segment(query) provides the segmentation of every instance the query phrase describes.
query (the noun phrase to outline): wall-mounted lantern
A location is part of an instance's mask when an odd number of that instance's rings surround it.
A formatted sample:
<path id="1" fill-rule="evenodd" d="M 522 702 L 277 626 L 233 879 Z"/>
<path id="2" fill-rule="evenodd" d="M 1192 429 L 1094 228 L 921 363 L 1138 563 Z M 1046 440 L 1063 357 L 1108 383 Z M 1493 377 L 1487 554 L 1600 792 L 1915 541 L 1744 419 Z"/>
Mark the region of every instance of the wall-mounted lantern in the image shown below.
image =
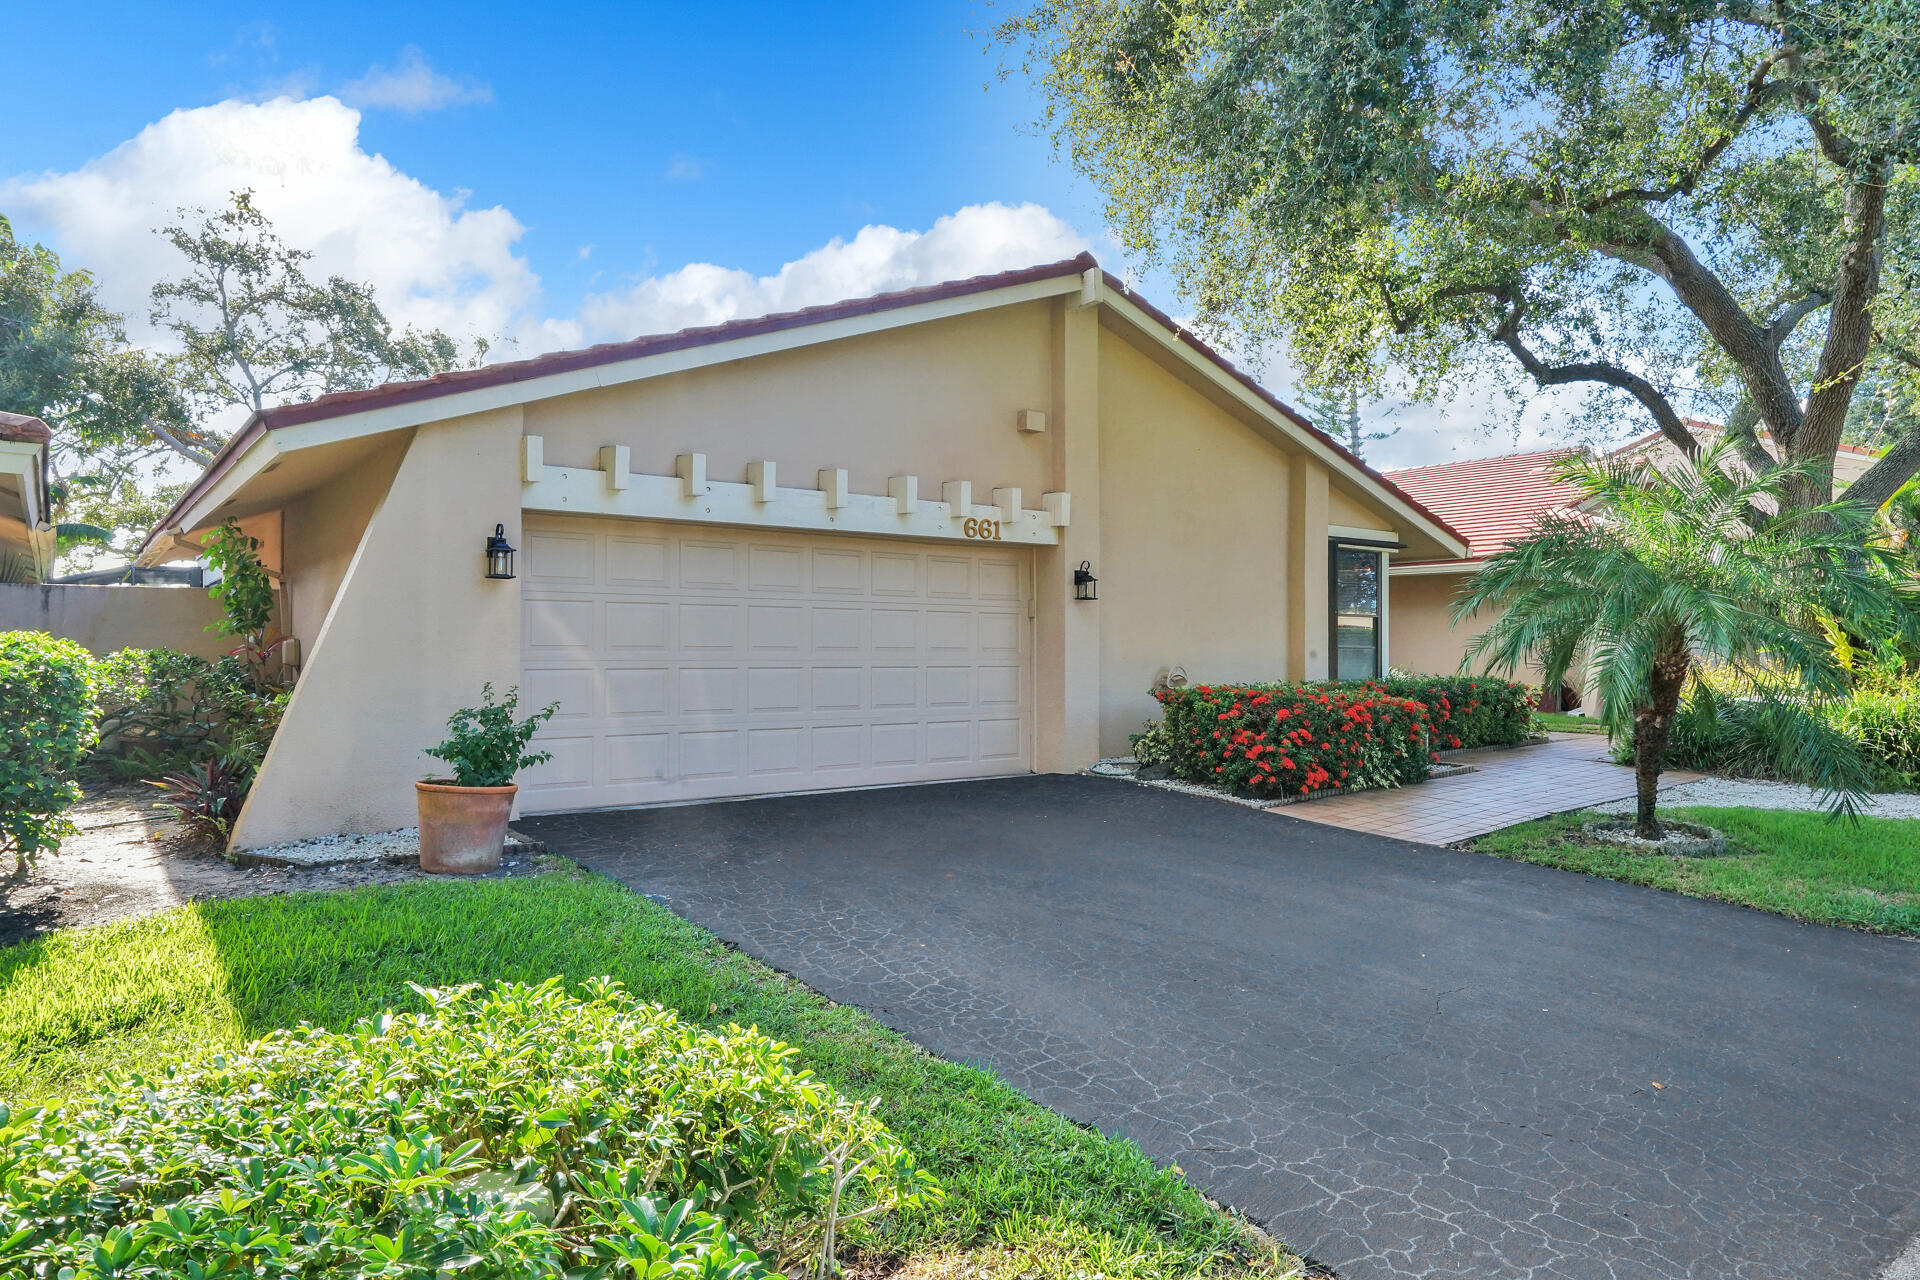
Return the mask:
<path id="1" fill-rule="evenodd" d="M 511 580 L 515 577 L 513 559 L 516 550 L 505 537 L 503 524 L 497 524 L 494 532 L 487 540 L 485 551 L 487 571 L 485 576 L 489 579 Z"/>
<path id="2" fill-rule="evenodd" d="M 1079 601 L 1097 600 L 1097 579 L 1091 571 L 1090 562 L 1082 561 L 1073 574 L 1074 598 Z"/>

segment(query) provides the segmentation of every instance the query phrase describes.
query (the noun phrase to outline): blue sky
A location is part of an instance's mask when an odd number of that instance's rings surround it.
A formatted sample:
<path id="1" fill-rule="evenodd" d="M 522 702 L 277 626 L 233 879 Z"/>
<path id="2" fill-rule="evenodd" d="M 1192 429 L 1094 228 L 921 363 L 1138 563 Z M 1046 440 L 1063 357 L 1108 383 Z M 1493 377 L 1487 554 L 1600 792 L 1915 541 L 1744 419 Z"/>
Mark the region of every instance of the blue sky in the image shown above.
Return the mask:
<path id="1" fill-rule="evenodd" d="M 1103 232 L 1097 195 L 1032 128 L 1039 100 L 1022 81 L 1000 82 L 983 34 L 1001 11 L 970 0 L 916 3 L 578 6 L 336 4 L 279 10 L 227 5 L 32 5 L 9 17 L 10 37 L 49 54 L 9 66 L 9 125 L 0 136 L 0 206 L 22 234 L 55 245 L 70 265 L 94 268 L 110 300 L 139 324 L 146 290 L 169 269 L 168 251 L 151 233 L 178 205 L 216 202 L 231 186 L 250 185 L 291 241 L 316 248 L 319 266 L 371 281 L 397 318 L 509 339 L 519 354 L 1052 259 L 1090 245 L 1112 269 L 1128 266 Z M 1503 451 L 1512 438 L 1488 439 L 1460 414 L 1402 410 L 1406 431 L 1374 452 L 1388 466 Z M 1140 286 L 1173 314 L 1187 310 L 1165 280 L 1147 273 Z M 1290 395 L 1284 368 L 1267 379 Z"/>

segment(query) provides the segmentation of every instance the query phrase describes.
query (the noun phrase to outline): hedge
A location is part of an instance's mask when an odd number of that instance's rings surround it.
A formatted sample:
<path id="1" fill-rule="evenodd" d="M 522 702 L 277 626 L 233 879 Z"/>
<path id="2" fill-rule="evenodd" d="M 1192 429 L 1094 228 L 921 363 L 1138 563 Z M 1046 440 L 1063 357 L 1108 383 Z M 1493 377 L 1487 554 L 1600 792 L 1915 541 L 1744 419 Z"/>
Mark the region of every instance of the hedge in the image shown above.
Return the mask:
<path id="1" fill-rule="evenodd" d="M 1538 692 L 1526 685 L 1483 676 L 1455 676 L 1451 677 L 1392 677 L 1372 684 L 1391 695 L 1420 701 L 1430 709 L 1437 749 L 1454 749 L 1498 745 L 1517 745 L 1528 739 Z"/>
<path id="2" fill-rule="evenodd" d="M 1167 729 L 1173 774 L 1182 779 L 1216 785 L 1239 794 L 1276 797 L 1317 794 L 1321 791 L 1395 786 L 1427 779 L 1434 757 L 1430 713 L 1422 702 L 1395 696 L 1375 686 L 1254 684 L 1187 687 L 1158 693 Z"/>
<path id="3" fill-rule="evenodd" d="M 832 1275 L 838 1236 L 882 1212 L 939 1198 L 940 1188 L 864 1103 L 846 1097 L 792 1065 L 796 1051 L 752 1029 L 703 1030 L 603 979 L 588 980 L 576 996 L 555 979 L 542 984 L 419 990 L 429 1009 L 388 1013 L 339 1034 L 307 1025 L 274 1032 L 244 1051 L 109 1083 L 92 1096 L 50 1109 L 0 1110 L 0 1246 L 7 1276 L 126 1278 L 376 1276 L 405 1280 L 474 1276 L 505 1280 L 632 1275 L 690 1280 L 753 1280 L 786 1269 Z"/>
<path id="4" fill-rule="evenodd" d="M 1285 797 L 1345 789 L 1397 786 L 1428 779 L 1437 750 L 1522 742 L 1529 732 L 1535 696 L 1527 686 L 1483 677 L 1392 678 L 1382 682 L 1202 685 L 1158 692 L 1172 773 L 1185 780 L 1217 785 L 1240 794 Z"/>
<path id="5" fill-rule="evenodd" d="M 66 811 L 81 799 L 72 775 L 95 743 L 94 658 L 77 643 L 38 632 L 0 632 L 0 736 L 0 850 L 11 850 L 23 864 L 45 851 L 57 849 L 61 839 L 74 830 Z"/>

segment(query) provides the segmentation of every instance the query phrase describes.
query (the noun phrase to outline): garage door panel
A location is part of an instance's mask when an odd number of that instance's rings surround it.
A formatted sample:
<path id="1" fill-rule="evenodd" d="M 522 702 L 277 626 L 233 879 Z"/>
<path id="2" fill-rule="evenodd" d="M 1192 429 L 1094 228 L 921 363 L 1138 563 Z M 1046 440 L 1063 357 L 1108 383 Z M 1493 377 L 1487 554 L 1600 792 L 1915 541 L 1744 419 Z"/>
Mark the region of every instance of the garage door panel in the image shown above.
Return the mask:
<path id="1" fill-rule="evenodd" d="M 522 682 L 529 703 L 561 702 L 561 713 L 535 740 L 555 758 L 523 775 L 522 809 L 533 812 L 1021 772 L 1031 767 L 1031 559 L 1003 549 L 545 516 L 528 520 Z"/>
<path id="2" fill-rule="evenodd" d="M 816 712 L 857 712 L 864 707 L 863 690 L 867 669 L 860 667 L 814 667 L 812 673 L 812 707 Z"/>
<path id="3" fill-rule="evenodd" d="M 607 581 L 612 584 L 642 587 L 666 587 L 669 583 L 669 563 L 670 545 L 665 538 L 633 538 L 614 535 L 607 538 Z"/>
<path id="4" fill-rule="evenodd" d="M 755 714 L 800 712 L 805 706 L 807 698 L 807 673 L 804 667 L 755 667 L 748 671 L 748 712 Z"/>
<path id="5" fill-rule="evenodd" d="M 608 601 L 603 604 L 608 648 L 619 650 L 650 650 L 664 652 L 670 647 L 671 635 L 670 609 L 664 602 Z"/>
<path id="6" fill-rule="evenodd" d="M 668 697 L 669 670 L 665 667 L 611 667 L 604 670 L 605 710 L 609 717 L 664 716 L 669 712 Z"/>
<path id="7" fill-rule="evenodd" d="M 805 558 L 801 548 L 795 547 L 756 545 L 749 550 L 749 582 L 755 593 L 801 593 L 804 589 L 804 574 Z"/>

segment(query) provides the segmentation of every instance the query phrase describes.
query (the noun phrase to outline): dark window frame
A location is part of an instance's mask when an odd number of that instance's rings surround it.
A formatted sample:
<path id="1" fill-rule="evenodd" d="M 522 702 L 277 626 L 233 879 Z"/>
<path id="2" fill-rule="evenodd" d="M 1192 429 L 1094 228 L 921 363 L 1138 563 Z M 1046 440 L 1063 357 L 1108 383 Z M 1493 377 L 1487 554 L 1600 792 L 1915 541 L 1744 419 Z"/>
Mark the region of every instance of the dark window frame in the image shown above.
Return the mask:
<path id="1" fill-rule="evenodd" d="M 1328 642 L 1328 680 L 1340 681 L 1339 608 L 1339 555 L 1342 550 L 1365 550 L 1376 554 L 1378 575 L 1376 610 L 1374 616 L 1373 670 L 1370 679 L 1383 679 L 1385 674 L 1388 573 L 1388 552 L 1405 547 L 1403 543 L 1353 537 L 1331 536 L 1328 540 L 1327 560 Z"/>

